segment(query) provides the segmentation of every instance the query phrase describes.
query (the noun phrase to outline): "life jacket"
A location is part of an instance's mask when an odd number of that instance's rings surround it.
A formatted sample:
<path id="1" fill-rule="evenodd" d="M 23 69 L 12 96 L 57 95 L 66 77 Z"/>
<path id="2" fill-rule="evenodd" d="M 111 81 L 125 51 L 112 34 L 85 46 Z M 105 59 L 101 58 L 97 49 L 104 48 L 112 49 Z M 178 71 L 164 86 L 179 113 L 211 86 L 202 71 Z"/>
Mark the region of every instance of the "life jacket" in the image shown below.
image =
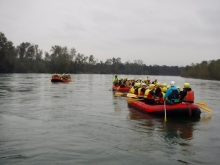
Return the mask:
<path id="1" fill-rule="evenodd" d="M 138 91 L 138 97 L 143 97 L 144 95 L 145 89 L 143 88 L 139 88 Z M 143 91 L 144 91 L 144 92 L 143 93 Z"/>
<path id="2" fill-rule="evenodd" d="M 118 78 L 114 78 L 113 80 L 113 84 L 114 83 L 118 82 Z"/>
<path id="3" fill-rule="evenodd" d="M 154 99 L 153 95 L 151 93 L 152 90 L 148 89 L 145 91 L 144 98 L 150 99 Z"/>
<path id="4" fill-rule="evenodd" d="M 187 91 L 186 95 L 183 100 L 185 102 L 194 102 L 194 91 L 190 90 L 192 91 Z"/>
<path id="5" fill-rule="evenodd" d="M 172 90 L 171 94 L 168 96 L 168 99 L 169 103 L 173 104 L 174 103 L 178 103 L 179 101 L 179 94 L 178 90 Z"/>
<path id="6" fill-rule="evenodd" d="M 134 89 L 135 91 L 134 87 L 131 87 L 129 91 L 129 93 L 135 94 L 134 93 Z"/>
<path id="7" fill-rule="evenodd" d="M 139 87 L 135 88 L 134 93 L 135 94 L 137 95 L 138 93 L 138 88 Z"/>
<path id="8" fill-rule="evenodd" d="M 159 99 L 159 104 L 163 104 L 164 102 L 164 98 L 165 92 L 164 94 L 162 91 L 161 96 Z"/>
<path id="9" fill-rule="evenodd" d="M 158 98 L 160 95 L 161 93 L 162 95 L 162 91 L 160 87 L 156 87 L 155 90 L 155 94 Z"/>

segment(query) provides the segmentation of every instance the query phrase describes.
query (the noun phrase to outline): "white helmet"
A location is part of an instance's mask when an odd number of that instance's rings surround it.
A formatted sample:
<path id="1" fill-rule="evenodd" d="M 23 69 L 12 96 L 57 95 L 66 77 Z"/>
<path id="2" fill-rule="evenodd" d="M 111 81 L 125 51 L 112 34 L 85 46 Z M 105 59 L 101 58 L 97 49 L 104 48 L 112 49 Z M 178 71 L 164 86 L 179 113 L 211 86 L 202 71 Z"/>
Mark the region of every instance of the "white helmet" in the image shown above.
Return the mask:
<path id="1" fill-rule="evenodd" d="M 170 84 L 170 86 L 175 86 L 175 82 L 173 81 L 171 81 Z"/>

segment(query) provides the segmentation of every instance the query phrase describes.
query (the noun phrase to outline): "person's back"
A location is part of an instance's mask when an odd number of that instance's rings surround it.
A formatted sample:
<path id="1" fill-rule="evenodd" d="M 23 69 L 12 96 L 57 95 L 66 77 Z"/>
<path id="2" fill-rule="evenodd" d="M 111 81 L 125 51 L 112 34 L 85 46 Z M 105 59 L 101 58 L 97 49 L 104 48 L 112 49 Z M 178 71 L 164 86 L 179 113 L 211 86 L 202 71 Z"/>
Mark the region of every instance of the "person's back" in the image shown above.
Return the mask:
<path id="1" fill-rule="evenodd" d="M 144 97 L 144 94 L 146 89 L 144 88 L 146 88 L 146 84 L 144 83 L 142 83 L 140 88 L 138 90 L 138 98 L 140 99 Z"/>
<path id="2" fill-rule="evenodd" d="M 114 85 L 118 85 L 118 79 L 116 74 L 113 80 L 113 83 Z"/>
<path id="3" fill-rule="evenodd" d="M 168 98 L 167 102 L 170 104 L 179 103 L 179 91 L 175 86 L 175 82 L 173 81 L 171 81 L 170 86 L 171 86 L 166 92 L 165 97 L 164 95 L 164 100 L 166 100 Z"/>
<path id="4" fill-rule="evenodd" d="M 144 102 L 147 104 L 151 104 L 152 106 L 155 102 L 154 97 L 155 96 L 154 89 L 155 85 L 154 84 L 150 84 L 149 88 L 147 89 L 146 90 L 144 94 Z"/>
<path id="5" fill-rule="evenodd" d="M 160 99 L 160 103 L 163 104 L 164 100 L 164 97 L 167 91 L 167 87 L 165 85 L 162 89 L 162 93 L 163 97 Z"/>
<path id="6" fill-rule="evenodd" d="M 135 88 L 136 87 L 132 86 L 129 91 L 129 93 L 134 94 Z"/>
<path id="7" fill-rule="evenodd" d="M 181 92 L 180 96 L 180 100 L 184 102 L 194 103 L 194 91 L 190 88 L 190 84 L 188 83 L 184 83 L 184 87 L 182 91 Z"/>

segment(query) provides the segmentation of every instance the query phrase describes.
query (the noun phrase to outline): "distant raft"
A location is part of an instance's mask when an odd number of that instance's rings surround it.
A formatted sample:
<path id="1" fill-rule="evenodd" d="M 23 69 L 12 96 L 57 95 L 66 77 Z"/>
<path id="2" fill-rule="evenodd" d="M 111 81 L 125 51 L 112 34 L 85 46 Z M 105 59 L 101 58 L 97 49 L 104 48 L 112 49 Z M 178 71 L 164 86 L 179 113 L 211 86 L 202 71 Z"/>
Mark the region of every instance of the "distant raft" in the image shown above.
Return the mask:
<path id="1" fill-rule="evenodd" d="M 51 82 L 69 82 L 73 81 L 73 80 L 69 74 L 65 74 L 61 75 L 57 74 L 53 74 L 55 75 L 52 75 Z"/>
<path id="2" fill-rule="evenodd" d="M 112 87 L 113 92 L 114 91 L 127 92 L 130 90 L 130 87 L 122 87 L 114 85 Z"/>
<path id="3" fill-rule="evenodd" d="M 201 111 L 199 107 L 195 104 L 191 103 L 186 103 L 182 102 L 184 103 L 171 104 L 173 105 L 167 104 L 166 107 L 166 112 L 167 116 L 171 116 L 186 117 L 200 117 Z M 128 105 L 129 105 L 145 113 L 153 114 L 161 116 L 164 116 L 164 105 L 151 105 L 147 104 L 139 99 L 129 98 L 127 99 Z"/>

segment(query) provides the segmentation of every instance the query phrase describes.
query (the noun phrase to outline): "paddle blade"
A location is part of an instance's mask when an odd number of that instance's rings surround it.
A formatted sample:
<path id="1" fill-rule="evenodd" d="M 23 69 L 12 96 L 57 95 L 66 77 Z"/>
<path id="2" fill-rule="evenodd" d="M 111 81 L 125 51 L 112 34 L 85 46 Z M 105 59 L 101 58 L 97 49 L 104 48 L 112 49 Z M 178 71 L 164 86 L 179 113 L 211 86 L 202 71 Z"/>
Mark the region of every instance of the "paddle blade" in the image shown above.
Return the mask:
<path id="1" fill-rule="evenodd" d="M 131 103 L 135 101 L 138 101 L 138 99 L 132 98 L 128 98 L 127 101 L 127 103 Z"/>
<path id="2" fill-rule="evenodd" d="M 124 94 L 121 92 L 115 92 L 115 96 L 122 96 Z"/>
<path id="3" fill-rule="evenodd" d="M 168 121 L 167 120 L 166 115 L 166 101 L 164 101 L 164 122 Z"/>
<path id="4" fill-rule="evenodd" d="M 202 106 L 201 106 L 197 104 L 200 108 L 201 108 L 206 112 L 210 114 L 212 114 L 212 110 L 206 107 Z"/>
<path id="5" fill-rule="evenodd" d="M 165 114 L 164 121 L 165 122 L 167 122 L 167 119 Z"/>
<path id="6" fill-rule="evenodd" d="M 198 102 L 195 104 L 201 105 L 199 106 L 207 107 L 207 103 L 205 102 Z"/>
<path id="7" fill-rule="evenodd" d="M 128 92 L 127 97 L 132 98 L 137 98 L 137 95 L 129 93 Z"/>

